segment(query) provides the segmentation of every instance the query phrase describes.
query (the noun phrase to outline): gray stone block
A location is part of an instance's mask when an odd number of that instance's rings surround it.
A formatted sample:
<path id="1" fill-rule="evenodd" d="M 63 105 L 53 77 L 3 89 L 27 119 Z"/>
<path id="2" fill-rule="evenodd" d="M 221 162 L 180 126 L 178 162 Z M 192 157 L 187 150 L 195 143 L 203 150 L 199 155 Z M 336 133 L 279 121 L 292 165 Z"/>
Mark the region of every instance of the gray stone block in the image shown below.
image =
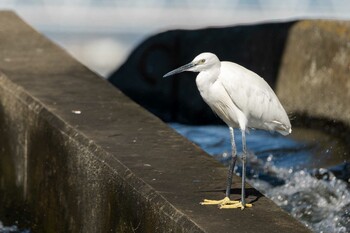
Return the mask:
<path id="1" fill-rule="evenodd" d="M 343 122 L 350 127 L 350 22 L 335 21 L 327 20 L 306 20 L 296 23 L 290 30 L 278 77 L 277 86 L 277 94 L 288 112 L 308 115 L 309 117 L 320 118 Z"/>

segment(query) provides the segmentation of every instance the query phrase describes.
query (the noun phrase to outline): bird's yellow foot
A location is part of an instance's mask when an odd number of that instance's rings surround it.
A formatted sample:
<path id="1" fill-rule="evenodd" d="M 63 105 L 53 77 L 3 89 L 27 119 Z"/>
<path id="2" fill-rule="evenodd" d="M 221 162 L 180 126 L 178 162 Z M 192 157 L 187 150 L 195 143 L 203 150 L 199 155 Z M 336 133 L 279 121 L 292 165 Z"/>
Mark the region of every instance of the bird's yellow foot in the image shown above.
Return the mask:
<path id="1" fill-rule="evenodd" d="M 247 204 L 243 205 L 242 202 L 238 201 L 235 202 L 237 203 L 222 204 L 218 207 L 221 209 L 232 209 L 241 208 L 242 211 L 244 208 L 248 208 L 252 207 L 252 204 Z"/>
<path id="2" fill-rule="evenodd" d="M 200 202 L 201 205 L 219 205 L 219 206 L 235 204 L 239 203 L 239 201 L 233 201 L 231 200 L 227 197 L 223 198 L 225 199 L 217 200 L 212 200 L 204 199 L 203 202 Z"/>
<path id="3" fill-rule="evenodd" d="M 227 197 L 223 198 L 225 199 L 219 200 L 212 200 L 204 199 L 203 202 L 200 202 L 201 205 L 218 205 L 220 209 L 231 209 L 240 208 L 243 210 L 244 208 L 248 208 L 252 207 L 252 204 L 248 204 L 242 205 L 243 204 L 239 201 L 235 201 L 231 200 Z"/>

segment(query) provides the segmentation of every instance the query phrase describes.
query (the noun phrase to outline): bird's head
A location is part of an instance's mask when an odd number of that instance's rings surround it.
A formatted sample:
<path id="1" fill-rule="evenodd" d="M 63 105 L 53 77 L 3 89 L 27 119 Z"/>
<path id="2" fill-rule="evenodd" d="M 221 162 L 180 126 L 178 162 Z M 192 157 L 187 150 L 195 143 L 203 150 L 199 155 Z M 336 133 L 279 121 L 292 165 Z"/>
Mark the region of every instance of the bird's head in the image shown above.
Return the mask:
<path id="1" fill-rule="evenodd" d="M 172 75 L 186 71 L 197 72 L 208 70 L 216 66 L 220 67 L 220 61 L 216 55 L 212 53 L 206 52 L 200 54 L 193 59 L 193 61 L 174 70 L 169 72 L 162 77 L 167 77 Z"/>

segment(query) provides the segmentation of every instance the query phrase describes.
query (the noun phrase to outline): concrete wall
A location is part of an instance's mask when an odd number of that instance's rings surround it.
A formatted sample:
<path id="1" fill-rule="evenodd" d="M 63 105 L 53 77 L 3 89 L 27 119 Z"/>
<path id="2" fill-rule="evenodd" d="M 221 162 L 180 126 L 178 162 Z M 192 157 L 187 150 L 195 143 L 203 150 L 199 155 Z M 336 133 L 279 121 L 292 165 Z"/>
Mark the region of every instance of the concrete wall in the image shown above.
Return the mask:
<path id="1" fill-rule="evenodd" d="M 287 110 L 291 112 L 303 113 L 313 117 L 329 119 L 342 122 L 350 128 L 350 22 L 318 20 L 314 21 L 307 20 L 296 23 L 290 30 L 278 77 L 277 89 L 277 93 Z"/>
<path id="2" fill-rule="evenodd" d="M 28 226 L 35 232 L 241 232 L 309 232 L 306 228 L 252 188 L 248 187 L 248 201 L 254 201 L 254 208 L 243 211 L 223 211 L 213 207 L 204 207 L 197 204 L 204 198 L 223 198 L 227 169 L 197 147 L 170 129 L 156 117 L 147 112 L 116 89 L 73 59 L 64 51 L 36 32 L 11 12 L 0 12 L 0 19 L 0 216 L 0 220 L 8 224 L 13 224 L 16 219 L 20 226 Z M 233 198 L 239 198 L 239 180 L 236 176 L 233 188 Z"/>

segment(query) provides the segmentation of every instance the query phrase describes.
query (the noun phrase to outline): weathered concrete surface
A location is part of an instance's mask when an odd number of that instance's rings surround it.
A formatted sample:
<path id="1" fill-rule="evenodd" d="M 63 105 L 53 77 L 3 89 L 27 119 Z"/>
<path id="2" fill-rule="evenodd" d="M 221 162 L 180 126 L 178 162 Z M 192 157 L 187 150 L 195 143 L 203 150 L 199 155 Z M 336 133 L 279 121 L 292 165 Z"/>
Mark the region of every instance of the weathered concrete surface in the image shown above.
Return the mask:
<path id="1" fill-rule="evenodd" d="M 252 188 L 248 187 L 248 201 L 254 201 L 254 208 L 243 211 L 237 210 L 222 211 L 214 207 L 203 207 L 197 203 L 204 198 L 221 198 L 224 194 L 223 189 L 226 177 L 226 168 L 188 141 L 180 136 L 155 117 L 131 101 L 107 82 L 103 80 L 76 61 L 55 45 L 32 29 L 11 12 L 0 12 L 0 19 L 0 129 L 0 219 L 6 223 L 12 224 L 11 220 L 19 220 L 19 225 L 30 226 L 33 232 L 241 232 L 309 232 L 306 228 Z M 239 198 L 239 182 L 236 176 L 233 188 L 233 198 Z M 79 110 L 82 114 L 74 114 L 74 110 Z"/>
<path id="2" fill-rule="evenodd" d="M 109 77 L 109 81 L 135 101 L 165 121 L 172 121 L 195 124 L 221 123 L 221 121 L 201 98 L 195 83 L 196 74 L 188 72 L 181 73 L 175 77 L 165 79 L 161 77 L 169 71 L 189 62 L 198 54 L 204 52 L 213 52 L 222 60 L 234 61 L 254 71 L 266 79 L 270 85 L 274 87 L 289 28 L 296 22 L 287 22 L 285 23 L 271 23 L 256 25 L 249 25 L 220 28 L 211 28 L 195 30 L 177 30 L 161 33 L 151 37 L 138 46 L 132 53 L 124 64 Z"/>
<path id="3" fill-rule="evenodd" d="M 290 112 L 303 113 L 313 117 L 330 119 L 343 122 L 349 127 L 350 125 L 350 22 L 330 21 L 321 20 L 317 21 L 306 20 L 298 22 L 291 28 L 286 46 L 286 50 L 284 54 L 278 77 L 277 89 L 277 93 L 286 109 Z"/>

